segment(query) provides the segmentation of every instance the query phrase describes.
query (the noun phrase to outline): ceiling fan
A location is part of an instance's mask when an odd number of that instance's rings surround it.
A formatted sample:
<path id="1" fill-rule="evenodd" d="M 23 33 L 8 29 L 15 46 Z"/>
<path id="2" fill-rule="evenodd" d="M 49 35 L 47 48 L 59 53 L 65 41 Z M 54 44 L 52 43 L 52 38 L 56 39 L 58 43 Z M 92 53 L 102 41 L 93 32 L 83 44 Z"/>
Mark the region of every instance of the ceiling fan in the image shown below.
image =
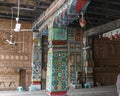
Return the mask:
<path id="1" fill-rule="evenodd" d="M 19 43 L 25 43 L 22 41 L 18 42 L 18 40 L 16 43 L 16 39 L 15 41 L 13 36 L 15 35 L 8 32 L 6 32 L 6 34 L 1 35 L 0 38 L 1 39 L 3 44 L 8 45 L 17 45 Z"/>
<path id="2" fill-rule="evenodd" d="M 10 34 L 10 40 L 7 39 L 3 41 L 7 41 L 5 42 L 8 43 L 10 45 L 15 45 L 19 43 L 24 43 L 22 42 L 15 42 L 13 39 L 13 34 Z"/>

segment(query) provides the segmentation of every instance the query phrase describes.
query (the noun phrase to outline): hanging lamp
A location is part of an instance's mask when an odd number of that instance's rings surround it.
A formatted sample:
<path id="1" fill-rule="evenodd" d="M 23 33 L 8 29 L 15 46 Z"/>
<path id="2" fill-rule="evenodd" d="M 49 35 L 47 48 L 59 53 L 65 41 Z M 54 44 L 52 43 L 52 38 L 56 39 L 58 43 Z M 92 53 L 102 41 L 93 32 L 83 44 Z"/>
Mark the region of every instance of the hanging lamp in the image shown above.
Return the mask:
<path id="1" fill-rule="evenodd" d="M 19 17 L 20 5 L 20 0 L 18 0 L 18 8 L 17 12 L 16 23 L 14 31 L 17 32 L 19 32 L 21 27 L 21 24 L 19 22 Z"/>
<path id="2" fill-rule="evenodd" d="M 82 11 L 81 14 L 81 18 L 79 18 L 79 23 L 81 27 L 85 27 L 86 23 L 86 21 L 84 17 L 84 13 Z"/>

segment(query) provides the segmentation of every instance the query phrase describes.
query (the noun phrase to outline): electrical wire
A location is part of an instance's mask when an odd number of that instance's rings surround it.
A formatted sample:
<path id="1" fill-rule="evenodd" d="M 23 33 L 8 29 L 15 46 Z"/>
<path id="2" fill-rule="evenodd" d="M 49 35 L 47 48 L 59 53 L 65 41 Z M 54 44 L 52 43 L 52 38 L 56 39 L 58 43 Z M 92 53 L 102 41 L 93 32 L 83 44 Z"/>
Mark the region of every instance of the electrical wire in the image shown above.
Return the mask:
<path id="1" fill-rule="evenodd" d="M 19 15 L 20 7 L 20 0 L 18 0 L 18 5 L 17 16 L 18 20 L 19 19 Z"/>
<path id="2" fill-rule="evenodd" d="M 13 8 L 11 8 L 11 15 L 12 13 L 11 18 L 11 35 L 13 31 Z"/>

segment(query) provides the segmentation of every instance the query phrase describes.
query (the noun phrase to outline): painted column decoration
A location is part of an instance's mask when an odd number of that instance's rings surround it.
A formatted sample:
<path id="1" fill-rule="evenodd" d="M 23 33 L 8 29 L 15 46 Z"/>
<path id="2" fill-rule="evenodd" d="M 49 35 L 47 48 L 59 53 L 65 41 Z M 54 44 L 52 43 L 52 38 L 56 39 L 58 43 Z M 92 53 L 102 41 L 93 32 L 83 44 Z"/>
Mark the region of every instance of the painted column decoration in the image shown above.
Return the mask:
<path id="1" fill-rule="evenodd" d="M 62 96 L 66 96 L 67 91 L 68 87 L 68 66 L 67 64 L 68 60 L 67 43 L 67 30 L 65 28 L 61 28 L 61 25 L 59 28 L 57 27 L 52 26 L 54 25 L 54 17 L 52 17 L 49 19 L 48 26 L 48 43 L 49 41 L 48 49 L 49 47 L 48 53 L 47 70 L 47 76 L 46 85 L 47 95 L 51 96 L 55 96 L 59 95 Z"/>
<path id="2" fill-rule="evenodd" d="M 86 37 L 88 36 L 86 34 L 88 33 L 84 33 L 83 44 L 84 44 L 83 49 L 83 59 L 84 71 L 85 75 L 84 73 L 85 78 L 84 76 L 85 80 L 84 87 L 90 88 L 93 87 L 93 69 L 94 63 L 92 57 L 92 50 L 91 49 L 92 41 L 90 37 Z"/>
<path id="3" fill-rule="evenodd" d="M 41 71 L 42 63 L 41 54 L 42 56 L 41 47 L 41 38 L 40 34 L 39 34 L 35 32 L 33 34 L 33 54 L 32 61 L 33 59 L 32 64 L 32 85 L 34 85 L 37 89 L 41 89 Z"/>
<path id="4" fill-rule="evenodd" d="M 67 81 L 68 75 L 68 67 L 67 63 L 68 61 L 67 42 L 67 31 L 65 27 L 70 23 L 74 21 L 74 20 L 78 18 L 79 13 L 75 11 L 76 9 L 76 4 L 78 0 L 67 0 L 60 8 L 59 10 L 58 10 L 52 14 L 52 16 L 47 19 L 43 24 L 43 21 L 40 25 L 42 24 L 42 26 L 40 26 L 39 31 L 43 31 L 48 30 L 49 48 L 48 53 L 47 70 L 47 86 L 46 84 L 47 94 L 50 96 L 57 96 L 55 95 L 65 96 L 67 91 L 68 83 L 68 79 Z M 79 7 L 78 10 L 81 10 Z M 47 28 L 46 26 L 47 24 Z"/>
<path id="5" fill-rule="evenodd" d="M 92 41 L 91 43 L 91 38 L 89 38 L 87 37 L 87 33 L 84 32 L 83 43 L 84 47 L 83 45 L 83 61 L 82 59 L 83 63 L 83 69 L 84 73 L 83 71 L 84 75 L 83 73 L 84 80 L 84 84 L 85 86 L 83 87 L 92 87 L 93 85 L 93 63 L 92 56 L 91 45 Z M 86 23 L 86 21 L 84 17 L 85 12 L 87 8 L 90 3 L 90 0 L 77 0 L 76 7 L 76 12 L 80 14 L 78 15 L 81 15 L 81 17 L 79 21 L 81 27 L 85 27 Z"/>
<path id="6" fill-rule="evenodd" d="M 62 96 L 66 96 L 68 85 L 68 63 L 67 65 L 68 60 L 67 43 L 67 30 L 64 28 L 53 28 L 55 27 L 51 28 L 50 27 L 48 36 L 49 42 L 49 49 L 48 54 L 47 71 L 47 84 L 46 88 L 47 90 L 47 94 L 50 96 L 55 96 L 59 95 Z"/>

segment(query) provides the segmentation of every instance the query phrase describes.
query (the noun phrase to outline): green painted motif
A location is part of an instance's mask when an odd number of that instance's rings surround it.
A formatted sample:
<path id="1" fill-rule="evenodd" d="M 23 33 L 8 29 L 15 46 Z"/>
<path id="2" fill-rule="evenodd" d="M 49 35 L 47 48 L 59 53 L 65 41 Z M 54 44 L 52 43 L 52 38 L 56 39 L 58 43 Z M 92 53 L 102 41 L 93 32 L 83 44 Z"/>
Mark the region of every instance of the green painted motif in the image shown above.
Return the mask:
<path id="1" fill-rule="evenodd" d="M 49 68 L 47 75 L 49 78 L 50 79 L 46 81 L 50 83 L 47 84 L 47 90 L 51 92 L 52 92 L 67 91 L 68 85 L 68 81 L 67 83 L 68 79 L 68 68 L 67 61 L 68 55 L 67 53 L 69 52 L 65 51 L 57 51 L 51 50 L 51 52 L 49 52 L 53 55 L 48 55 L 49 61 L 47 62 L 50 62 L 50 67 L 48 64 L 48 70 Z"/>
<path id="2" fill-rule="evenodd" d="M 49 31 L 49 37 L 48 35 L 49 39 L 48 37 L 49 41 L 52 40 L 67 40 L 67 30 L 63 28 L 51 28 Z"/>

